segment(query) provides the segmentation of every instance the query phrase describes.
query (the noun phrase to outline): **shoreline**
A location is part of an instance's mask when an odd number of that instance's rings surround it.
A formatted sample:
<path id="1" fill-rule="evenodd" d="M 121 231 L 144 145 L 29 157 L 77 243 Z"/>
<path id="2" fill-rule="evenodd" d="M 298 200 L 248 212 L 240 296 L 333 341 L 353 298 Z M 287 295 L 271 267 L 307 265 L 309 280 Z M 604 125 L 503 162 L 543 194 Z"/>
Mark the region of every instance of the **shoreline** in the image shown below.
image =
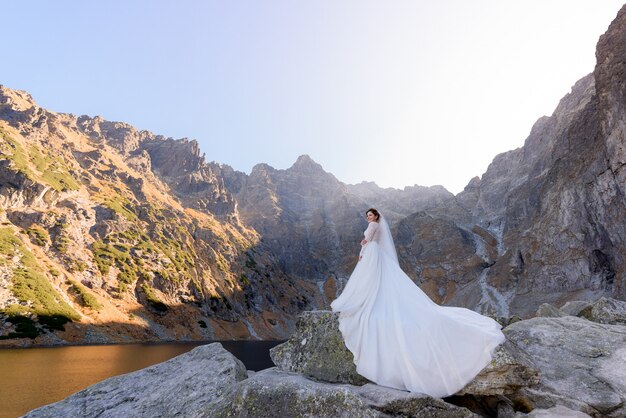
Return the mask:
<path id="1" fill-rule="evenodd" d="M 44 344 L 30 345 L 26 346 L 12 345 L 0 345 L 0 350 L 17 349 L 53 348 L 70 347 L 76 347 L 87 346 L 91 347 L 96 346 L 108 346 L 131 345 L 150 345 L 173 344 L 194 344 L 201 345 L 213 343 L 236 342 L 248 342 L 253 343 L 257 342 L 261 343 L 266 342 L 274 342 L 281 343 L 288 340 L 277 339 L 275 340 L 260 340 L 256 339 L 252 340 L 240 339 L 233 339 L 231 340 L 164 340 L 132 341 L 104 343 L 100 342 L 94 343 L 74 343 Z"/>

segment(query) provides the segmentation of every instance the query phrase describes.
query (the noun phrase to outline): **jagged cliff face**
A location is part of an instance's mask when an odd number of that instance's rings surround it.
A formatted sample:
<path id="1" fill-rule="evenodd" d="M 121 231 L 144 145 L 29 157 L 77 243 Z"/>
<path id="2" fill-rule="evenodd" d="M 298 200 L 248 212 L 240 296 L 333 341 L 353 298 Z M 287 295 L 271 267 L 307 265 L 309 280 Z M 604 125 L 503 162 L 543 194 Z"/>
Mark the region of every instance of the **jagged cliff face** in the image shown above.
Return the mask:
<path id="1" fill-rule="evenodd" d="M 626 246 L 624 223 L 626 212 L 624 165 L 626 161 L 625 102 L 626 16 L 623 9 L 598 43 L 597 54 L 598 63 L 593 73 L 581 79 L 561 101 L 552 116 L 538 119 L 523 147 L 497 156 L 481 179 L 473 179 L 446 212 L 453 222 L 443 223 L 441 214 L 424 213 L 401 220 L 397 238 L 408 268 L 431 295 L 446 303 L 471 307 L 487 312 L 507 316 L 512 314 L 529 315 L 543 302 L 559 304 L 574 298 L 592 299 L 603 295 L 621 299 L 626 298 L 624 262 Z M 433 243 L 435 248 L 427 248 L 425 242 Z"/>
<path id="2" fill-rule="evenodd" d="M 595 72 L 581 79 L 559 104 L 552 116 L 539 118 L 522 148 L 498 155 L 481 178 L 474 178 L 456 197 L 440 186 L 384 190 L 372 183 L 345 185 L 305 155 L 284 171 L 259 163 L 249 175 L 217 163 L 207 163 L 195 141 L 165 138 L 120 122 L 51 112 L 39 107 L 27 93 L 0 87 L 0 305 L 4 336 L 22 336 L 61 327 L 65 317 L 74 321 L 42 343 L 59 337 L 69 341 L 105 342 L 141 339 L 284 338 L 289 334 L 297 311 L 328 307 L 356 263 L 362 231 L 366 228 L 363 211 L 374 205 L 391 221 L 401 266 L 436 302 L 469 307 L 488 314 L 530 316 L 542 302 L 559 304 L 572 299 L 594 299 L 603 295 L 625 300 L 626 209 L 624 165 L 626 161 L 626 76 L 626 15 L 622 10 L 598 44 Z"/>

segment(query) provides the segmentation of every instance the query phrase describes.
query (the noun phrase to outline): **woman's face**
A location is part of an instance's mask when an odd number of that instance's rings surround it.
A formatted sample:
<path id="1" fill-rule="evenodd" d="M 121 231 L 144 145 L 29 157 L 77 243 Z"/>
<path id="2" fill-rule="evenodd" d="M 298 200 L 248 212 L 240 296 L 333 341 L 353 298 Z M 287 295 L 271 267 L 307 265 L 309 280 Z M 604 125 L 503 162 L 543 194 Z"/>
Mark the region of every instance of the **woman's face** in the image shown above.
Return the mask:
<path id="1" fill-rule="evenodd" d="M 366 218 L 368 222 L 371 222 L 376 220 L 376 217 L 371 211 L 366 213 Z"/>

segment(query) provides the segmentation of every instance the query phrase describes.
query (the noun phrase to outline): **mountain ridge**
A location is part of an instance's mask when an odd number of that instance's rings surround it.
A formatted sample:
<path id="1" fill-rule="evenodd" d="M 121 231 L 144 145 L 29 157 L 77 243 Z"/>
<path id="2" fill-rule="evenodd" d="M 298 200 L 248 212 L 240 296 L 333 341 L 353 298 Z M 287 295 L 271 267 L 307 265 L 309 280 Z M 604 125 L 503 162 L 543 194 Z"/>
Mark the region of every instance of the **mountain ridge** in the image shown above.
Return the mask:
<path id="1" fill-rule="evenodd" d="M 0 338 L 1 344 L 31 344 L 179 339 L 285 338 L 293 329 L 296 315 L 303 310 L 325 309 L 341 289 L 357 261 L 360 238 L 366 224 L 362 211 L 374 205 L 390 219 L 402 269 L 437 303 L 468 307 L 492 316 L 531 316 L 542 303 L 562 304 L 573 299 L 596 299 L 602 295 L 626 300 L 626 233 L 621 225 L 626 217 L 626 124 L 624 63 L 626 59 L 626 13 L 623 8 L 598 43 L 595 71 L 579 80 L 558 104 L 552 115 L 537 119 L 522 147 L 496 155 L 483 175 L 469 180 L 463 191 L 454 195 L 442 186 L 408 186 L 403 189 L 382 188 L 371 182 L 344 184 L 305 153 L 286 170 L 259 163 L 247 174 L 206 158 L 196 140 L 166 138 L 121 122 L 47 111 L 37 105 L 28 93 L 0 86 L 0 316 L 5 332 Z"/>

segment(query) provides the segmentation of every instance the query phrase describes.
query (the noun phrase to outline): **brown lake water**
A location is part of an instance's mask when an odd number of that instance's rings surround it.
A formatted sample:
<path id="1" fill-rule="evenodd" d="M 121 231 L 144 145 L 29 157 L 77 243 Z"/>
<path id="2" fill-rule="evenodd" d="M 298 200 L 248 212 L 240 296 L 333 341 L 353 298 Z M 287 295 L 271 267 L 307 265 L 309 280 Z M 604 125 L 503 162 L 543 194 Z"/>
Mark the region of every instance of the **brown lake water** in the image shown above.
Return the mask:
<path id="1" fill-rule="evenodd" d="M 5 418 L 17 417 L 37 407 L 58 401 L 86 387 L 110 377 L 130 372 L 162 362 L 191 350 L 195 347 L 209 342 L 190 343 L 139 344 L 9 349 L 0 349 L 0 417 Z M 269 354 L 269 349 L 281 342 L 277 341 L 225 341 L 220 343 L 243 362 L 248 370 L 261 370 L 273 366 Z"/>

